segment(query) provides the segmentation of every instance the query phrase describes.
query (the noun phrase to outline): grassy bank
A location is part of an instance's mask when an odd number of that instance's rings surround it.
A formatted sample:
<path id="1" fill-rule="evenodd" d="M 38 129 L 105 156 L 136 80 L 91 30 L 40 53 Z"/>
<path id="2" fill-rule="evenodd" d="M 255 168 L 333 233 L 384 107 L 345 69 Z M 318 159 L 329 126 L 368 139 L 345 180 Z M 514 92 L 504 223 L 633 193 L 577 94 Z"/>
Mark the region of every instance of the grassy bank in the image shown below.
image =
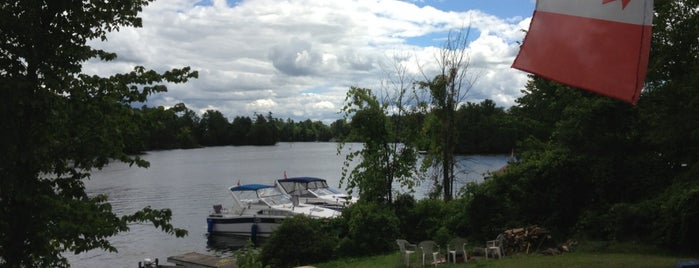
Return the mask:
<path id="1" fill-rule="evenodd" d="M 467 263 L 450 264 L 440 265 L 440 267 L 494 267 L 492 268 L 505 267 L 537 268 L 546 267 L 569 267 L 573 268 L 578 267 L 608 267 L 612 268 L 617 267 L 621 268 L 632 267 L 646 267 L 650 268 L 661 267 L 674 267 L 678 262 L 691 260 L 691 258 L 641 254 L 621 253 L 595 253 L 576 252 L 556 256 L 528 255 L 511 256 L 500 260 L 478 260 Z M 367 268 L 398 267 L 405 267 L 400 265 L 400 255 L 396 254 L 383 255 L 357 259 L 346 259 L 314 265 L 316 267 L 323 268 L 360 267 Z M 416 258 L 412 259 L 411 267 L 421 267 L 421 265 L 413 265 L 420 261 Z"/>
<path id="2" fill-rule="evenodd" d="M 558 267 L 607 267 L 611 268 L 642 267 L 654 268 L 659 267 L 674 267 L 679 262 L 694 260 L 697 258 L 672 256 L 664 252 L 648 247 L 630 244 L 614 245 L 588 242 L 582 247 L 574 252 L 553 256 L 546 256 L 539 254 L 509 256 L 499 260 L 489 260 L 479 259 L 468 263 L 448 264 L 440 265 L 440 267 L 520 267 L 525 268 Z M 313 265 L 319 268 L 360 267 L 365 268 L 396 267 L 406 267 L 400 263 L 400 256 L 397 251 L 395 253 L 384 255 L 353 259 L 344 259 Z M 411 267 L 421 267 L 419 257 L 411 256 Z"/>

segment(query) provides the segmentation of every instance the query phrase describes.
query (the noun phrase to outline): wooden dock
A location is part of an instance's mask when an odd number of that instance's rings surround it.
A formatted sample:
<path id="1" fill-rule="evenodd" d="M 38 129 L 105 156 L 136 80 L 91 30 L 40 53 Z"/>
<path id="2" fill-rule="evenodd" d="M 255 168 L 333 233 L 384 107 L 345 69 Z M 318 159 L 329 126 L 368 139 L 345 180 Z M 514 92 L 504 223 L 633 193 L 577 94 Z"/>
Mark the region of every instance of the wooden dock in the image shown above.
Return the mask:
<path id="1" fill-rule="evenodd" d="M 176 267 L 189 268 L 236 268 L 238 267 L 234 259 L 228 258 L 221 258 L 209 255 L 202 254 L 194 252 L 190 252 L 181 255 L 168 257 L 167 262 L 176 264 L 175 268 Z"/>

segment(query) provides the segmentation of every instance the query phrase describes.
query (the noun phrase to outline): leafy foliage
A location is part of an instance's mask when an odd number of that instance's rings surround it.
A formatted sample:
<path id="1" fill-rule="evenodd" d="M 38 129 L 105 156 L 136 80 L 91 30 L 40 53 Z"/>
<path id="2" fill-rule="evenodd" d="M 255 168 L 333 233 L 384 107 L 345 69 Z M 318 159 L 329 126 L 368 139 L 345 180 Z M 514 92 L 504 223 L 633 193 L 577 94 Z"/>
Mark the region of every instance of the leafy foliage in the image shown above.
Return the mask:
<path id="1" fill-rule="evenodd" d="M 688 240 L 696 240 L 699 236 L 692 226 L 697 224 L 697 170 L 699 146 L 696 103 L 699 95 L 696 87 L 699 70 L 699 1 L 693 0 L 660 1 L 655 5 L 656 16 L 646 88 L 637 106 L 632 106 L 532 76 L 525 90 L 525 94 L 510 111 L 523 125 L 530 136 L 519 144 L 520 163 L 510 163 L 504 174 L 497 175 L 480 185 L 470 187 L 466 193 L 469 230 L 493 236 L 506 228 L 532 224 L 547 226 L 560 238 L 572 235 L 613 240 L 646 241 L 681 250 L 696 250 L 696 245 Z"/>
<path id="2" fill-rule="evenodd" d="M 268 265 L 265 266 L 262 262 L 261 257 L 261 250 L 258 248 L 254 248 L 254 244 L 250 240 L 249 243 L 243 248 L 236 251 L 236 263 L 238 267 L 243 268 L 268 268 L 272 267 Z"/>
<path id="3" fill-rule="evenodd" d="M 116 216 L 104 195 L 88 196 L 83 183 L 93 169 L 102 168 L 113 159 L 147 167 L 146 161 L 126 155 L 128 139 L 140 139 L 138 118 L 130 107 L 131 102 L 144 102 L 149 94 L 166 91 L 165 82 L 181 83 L 198 76 L 191 68 L 174 69 L 161 73 L 138 66 L 128 73 L 103 77 L 81 73 L 82 64 L 89 59 L 113 60 L 117 55 L 88 46 L 86 41 L 94 39 L 106 40 L 106 33 L 124 27 L 141 27 L 141 20 L 136 16 L 149 1 L 17 1 L 0 3 L 0 111 L 5 117 L 0 128 L 0 176 L 2 183 L 0 190 L 0 265 L 12 267 L 57 267 L 68 266 L 66 259 L 60 255 L 66 251 L 78 253 L 93 249 L 116 250 L 106 239 L 120 232 L 128 230 L 128 224 L 134 222 L 150 222 L 166 232 L 179 236 L 186 235 L 185 230 L 175 228 L 170 224 L 171 210 L 145 208 L 130 215 Z"/>
<path id="4" fill-rule="evenodd" d="M 476 81 L 477 77 L 470 73 L 470 58 L 467 52 L 470 28 L 451 31 L 435 59 L 439 72 L 432 80 L 418 82 L 419 87 L 425 91 L 429 92 L 431 106 L 427 106 L 430 111 L 423 130 L 430 139 L 429 147 L 430 155 L 423 160 L 423 168 L 440 165 L 441 175 L 441 184 L 437 183 L 438 189 L 440 186 L 443 190 L 441 196 L 447 201 L 452 199 L 454 194 L 454 175 L 455 163 L 454 155 L 456 151 L 457 137 L 456 111 L 461 103 Z M 440 176 L 435 174 L 435 182 Z"/>
<path id="5" fill-rule="evenodd" d="M 400 144 L 391 122 L 387 116 L 387 104 L 381 104 L 369 89 L 352 87 L 347 93 L 346 104 L 342 109 L 346 119 L 351 117 L 351 131 L 348 137 L 359 139 L 364 143 L 362 149 L 348 153 L 342 169 L 341 184 L 346 182 L 346 188 L 350 191 L 355 187 L 359 189 L 360 199 L 370 202 L 392 202 L 392 189 L 394 180 L 411 190 L 415 185 L 416 181 L 412 178 L 416 161 L 416 150 L 408 144 Z M 350 171 L 350 165 L 357 157 L 361 158 L 359 163 Z M 344 147 L 345 143 L 339 143 L 338 152 Z"/>
<path id="6" fill-rule="evenodd" d="M 143 107 L 139 110 L 134 110 L 141 126 L 141 137 L 139 138 L 130 140 L 130 144 L 127 144 L 127 152 L 133 153 L 137 153 L 148 150 L 155 149 L 194 148 L 199 147 L 199 125 L 200 119 L 196 113 L 186 107 L 182 102 L 168 109 L 162 107 L 153 108 Z"/>
<path id="7" fill-rule="evenodd" d="M 409 241 L 419 241 L 422 232 L 414 227 L 415 223 L 419 220 L 416 216 L 415 209 L 417 202 L 413 196 L 407 193 L 403 193 L 396 196 L 393 205 L 394 211 L 399 223 L 399 230 L 403 238 Z"/>
<path id="8" fill-rule="evenodd" d="M 333 122 L 329 126 L 320 121 L 305 120 L 297 122 L 290 119 L 282 120 L 278 118 L 273 118 L 271 112 L 266 116 L 256 114 L 253 118 L 246 116 L 235 116 L 231 122 L 218 110 L 207 110 L 201 117 L 181 103 L 170 108 L 145 106 L 132 109 L 134 127 L 126 145 L 128 153 L 136 154 L 144 151 L 182 148 L 186 149 L 204 146 L 247 145 L 272 145 L 278 142 L 317 142 L 339 141 L 356 142 L 361 141 L 360 137 L 350 136 L 351 124 L 344 119 L 339 119 Z M 469 103 L 459 108 L 456 115 L 457 137 L 455 153 L 459 154 L 470 153 L 506 153 L 515 147 L 516 140 L 526 131 L 526 125 L 518 121 L 501 107 L 496 107 L 490 99 L 477 104 Z M 389 126 L 393 126 L 396 138 L 413 143 L 419 148 L 429 148 L 429 142 L 421 132 L 415 129 L 422 129 L 426 118 L 432 118 L 421 112 L 412 112 L 401 116 L 395 115 L 388 116 Z"/>
<path id="9" fill-rule="evenodd" d="M 457 198 L 448 202 L 436 199 L 424 199 L 416 201 L 411 195 L 406 194 L 402 194 L 397 196 L 393 206 L 395 213 L 399 220 L 400 237 L 410 241 L 436 240 L 440 245 L 445 245 L 451 238 L 458 237 L 467 237 L 471 235 L 469 223 L 470 221 L 469 214 L 466 207 L 467 199 L 463 198 Z"/>
<path id="10" fill-rule="evenodd" d="M 430 240 L 444 241 L 453 236 L 467 237 L 476 241 L 490 240 L 505 229 L 537 224 L 551 230 L 555 239 L 564 240 L 572 236 L 609 240 L 650 242 L 670 248 L 692 252 L 697 250 L 699 215 L 699 140 L 697 79 L 699 70 L 699 0 L 681 0 L 677 1 L 659 1 L 656 5 L 657 18 L 654 30 L 650 67 L 645 91 L 637 107 L 560 84 L 532 75 L 516 105 L 507 112 L 497 108 L 490 101 L 462 106 L 453 119 L 467 124 L 456 131 L 460 147 L 489 150 L 499 144 L 512 144 L 517 140 L 518 159 L 481 184 L 470 183 L 457 199 L 448 202 L 428 199 L 416 201 L 408 194 L 397 195 L 393 203 L 393 212 L 381 209 L 384 200 L 375 197 L 385 194 L 385 180 L 375 178 L 388 173 L 380 167 L 382 144 L 402 139 L 411 140 L 410 135 L 392 128 L 397 117 L 386 117 L 385 106 L 367 89 L 351 88 L 344 111 L 347 118 L 352 118 L 350 136 L 362 137 L 368 152 L 356 152 L 347 159 L 362 157 L 363 162 L 350 174 L 354 184 L 371 195 L 343 213 L 339 254 L 346 256 L 380 253 L 382 249 L 364 250 L 368 247 L 385 245 L 375 239 L 382 234 L 393 233 L 382 240 L 387 248 L 397 236 L 413 241 Z M 448 116 L 436 109 L 428 113 L 407 114 L 408 122 L 422 125 L 428 139 L 416 142 L 437 152 L 451 151 L 440 135 Z M 446 76 L 438 76 L 432 81 L 420 84 L 432 92 L 435 107 L 447 107 Z M 485 138 L 505 133 L 501 140 Z M 384 229 L 388 226 L 398 226 L 398 231 Z"/>
<path id="11" fill-rule="evenodd" d="M 347 230 L 346 233 L 341 233 L 341 238 L 337 251 L 340 256 L 363 256 L 374 255 L 388 252 L 394 249 L 395 244 L 395 240 L 399 233 L 398 224 L 398 219 L 391 208 L 375 203 L 362 201 L 351 206 L 343 211 L 342 218 L 343 223 L 347 225 L 342 229 Z"/>
<path id="12" fill-rule="evenodd" d="M 330 260 L 333 256 L 334 248 L 337 243 L 334 233 L 327 224 L 318 219 L 312 219 L 302 215 L 298 215 L 291 218 L 285 219 L 279 227 L 265 243 L 260 256 L 263 262 L 273 267 L 291 267 L 310 264 Z"/>
<path id="13" fill-rule="evenodd" d="M 345 120 L 336 120 L 333 129 L 319 121 L 308 120 L 297 122 L 290 119 L 284 120 L 273 118 L 271 112 L 266 115 L 256 114 L 253 118 L 246 116 L 236 116 L 231 122 L 218 110 L 208 110 L 200 117 L 193 111 L 187 108 L 182 102 L 173 107 L 166 109 L 162 107 L 151 108 L 145 106 L 139 109 L 133 109 L 135 124 L 140 127 L 134 130 L 134 138 L 128 140 L 127 151 L 133 153 L 151 150 L 183 148 L 194 148 L 203 146 L 250 145 L 273 145 L 280 141 L 291 142 L 303 142 L 330 141 L 336 136 L 346 136 L 349 131 L 349 127 Z"/>
<path id="14" fill-rule="evenodd" d="M 485 100 L 480 103 L 467 103 L 459 108 L 456 113 L 455 121 L 457 126 L 456 133 L 457 138 L 456 143 L 455 153 L 460 154 L 475 154 L 502 153 L 510 151 L 515 148 L 516 142 L 524 137 L 524 130 L 526 126 L 517 120 L 501 107 L 496 107 L 495 103 L 491 100 Z"/>

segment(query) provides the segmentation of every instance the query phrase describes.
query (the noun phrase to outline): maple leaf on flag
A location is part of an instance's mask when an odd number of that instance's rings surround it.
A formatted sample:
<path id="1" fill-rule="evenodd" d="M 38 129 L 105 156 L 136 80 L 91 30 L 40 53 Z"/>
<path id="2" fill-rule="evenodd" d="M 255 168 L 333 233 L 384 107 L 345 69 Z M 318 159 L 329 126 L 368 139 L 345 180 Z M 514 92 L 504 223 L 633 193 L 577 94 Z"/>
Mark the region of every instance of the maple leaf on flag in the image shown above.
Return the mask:
<path id="1" fill-rule="evenodd" d="M 627 5 L 632 1 L 630 0 L 621 0 L 622 2 L 622 9 L 625 9 Z M 616 0 L 603 0 L 603 4 L 607 4 L 608 3 L 618 1 Z"/>

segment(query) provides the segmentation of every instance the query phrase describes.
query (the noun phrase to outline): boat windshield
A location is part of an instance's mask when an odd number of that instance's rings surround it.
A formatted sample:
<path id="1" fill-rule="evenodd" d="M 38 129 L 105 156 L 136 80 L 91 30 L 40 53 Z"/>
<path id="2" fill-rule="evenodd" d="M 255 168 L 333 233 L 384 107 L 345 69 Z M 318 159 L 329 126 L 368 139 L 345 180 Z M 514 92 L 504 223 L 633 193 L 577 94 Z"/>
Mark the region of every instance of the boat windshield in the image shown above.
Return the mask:
<path id="1" fill-rule="evenodd" d="M 257 194 L 263 201 L 269 205 L 275 205 L 288 204 L 292 202 L 289 197 L 281 192 L 280 190 L 275 187 L 271 187 L 267 188 L 257 189 Z"/>
<path id="2" fill-rule="evenodd" d="M 260 199 L 255 191 L 237 191 L 232 193 L 237 196 L 238 200 L 240 200 L 245 203 L 251 203 L 258 202 L 256 201 Z"/>
<path id="3" fill-rule="evenodd" d="M 269 196 L 283 195 L 282 194 L 280 190 L 274 187 L 270 187 L 268 188 L 257 189 L 257 193 L 260 198 L 270 197 Z"/>
<path id="4" fill-rule="evenodd" d="M 282 204 L 291 203 L 291 200 L 287 197 L 275 187 L 268 187 L 266 188 L 262 188 L 255 190 L 233 191 L 232 193 L 236 196 L 238 200 L 244 204 L 256 203 L 261 201 L 266 202 L 270 205 Z"/>
<path id="5" fill-rule="evenodd" d="M 280 195 L 268 196 L 262 199 L 269 205 L 283 205 L 292 203 L 292 202 L 288 196 L 282 194 L 278 194 Z"/>
<path id="6" fill-rule="evenodd" d="M 312 181 L 314 182 L 309 182 L 307 185 L 308 190 L 313 189 L 328 188 L 326 181 Z"/>
<path id="7" fill-rule="evenodd" d="M 341 194 L 341 192 L 335 189 L 328 187 L 324 188 L 310 189 L 308 189 L 317 195 L 318 196 L 328 195 L 332 195 Z"/>

